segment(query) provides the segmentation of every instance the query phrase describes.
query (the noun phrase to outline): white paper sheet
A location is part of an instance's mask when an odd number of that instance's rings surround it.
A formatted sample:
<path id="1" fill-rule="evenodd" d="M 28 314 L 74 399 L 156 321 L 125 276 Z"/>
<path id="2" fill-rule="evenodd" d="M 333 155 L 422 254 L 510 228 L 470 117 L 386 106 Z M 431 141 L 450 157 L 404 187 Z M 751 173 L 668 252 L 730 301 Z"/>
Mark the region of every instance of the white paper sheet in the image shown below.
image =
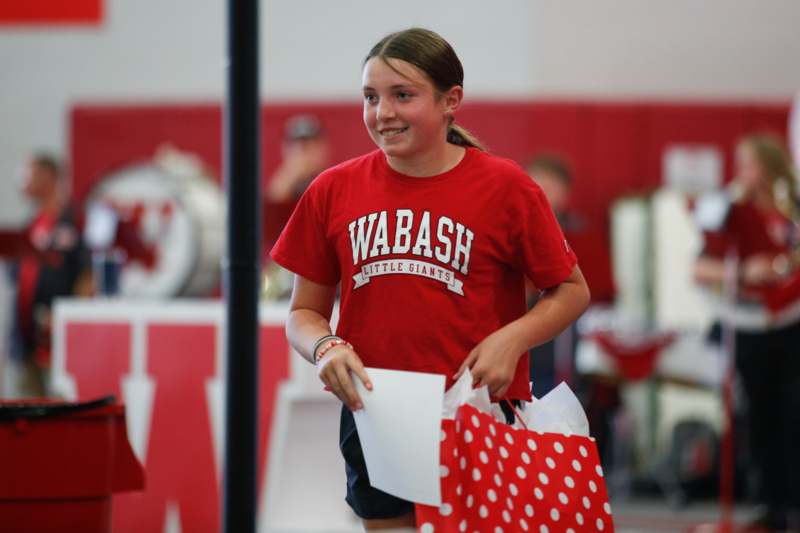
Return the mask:
<path id="1" fill-rule="evenodd" d="M 444 375 L 366 368 L 373 385 L 373 391 L 367 391 L 359 379 L 353 379 L 365 408 L 353 413 L 364 455 L 371 486 L 403 499 L 428 505 L 440 506 L 441 502 L 440 479 L 440 439 L 445 380 Z"/>

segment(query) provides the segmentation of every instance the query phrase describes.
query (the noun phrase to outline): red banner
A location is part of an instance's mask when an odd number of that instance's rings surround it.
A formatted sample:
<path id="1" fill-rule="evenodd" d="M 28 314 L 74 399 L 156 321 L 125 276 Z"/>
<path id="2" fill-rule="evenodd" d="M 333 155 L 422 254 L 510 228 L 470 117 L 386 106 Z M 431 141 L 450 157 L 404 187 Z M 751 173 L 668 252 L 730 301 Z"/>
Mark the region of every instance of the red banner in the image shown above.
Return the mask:
<path id="1" fill-rule="evenodd" d="M 222 392 L 214 394 L 214 383 L 222 378 L 217 337 L 222 334 L 220 324 L 200 317 L 175 315 L 168 321 L 148 315 L 143 327 L 138 328 L 130 317 L 110 321 L 67 319 L 64 326 L 63 366 L 54 368 L 56 381 L 73 380 L 77 399 L 94 398 L 112 394 L 125 403 L 130 427 L 137 428 L 128 436 L 145 468 L 147 485 L 144 491 L 113 495 L 112 530 L 116 533 L 158 533 L 170 529 L 164 525 L 176 521 L 180 530 L 195 533 L 219 533 L 222 451 L 214 448 L 224 442 L 220 418 L 215 425 L 214 412 L 221 412 Z M 260 325 L 258 478 L 259 490 L 266 489 L 269 446 L 278 384 L 289 376 L 289 350 L 282 323 Z"/>
<path id="2" fill-rule="evenodd" d="M 102 20 L 103 12 L 103 0 L 5 0 L 0 3 L 0 26 L 26 25 L 99 25 Z"/>

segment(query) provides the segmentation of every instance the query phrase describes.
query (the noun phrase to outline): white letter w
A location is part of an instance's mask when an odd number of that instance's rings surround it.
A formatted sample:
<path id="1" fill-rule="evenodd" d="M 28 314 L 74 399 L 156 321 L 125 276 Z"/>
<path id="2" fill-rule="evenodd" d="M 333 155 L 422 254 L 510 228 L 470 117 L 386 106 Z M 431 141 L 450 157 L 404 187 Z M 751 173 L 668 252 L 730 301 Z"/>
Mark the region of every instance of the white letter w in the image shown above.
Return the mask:
<path id="1" fill-rule="evenodd" d="M 359 255 L 361 261 L 365 260 L 367 257 L 372 232 L 375 220 L 377 219 L 377 213 L 372 213 L 367 216 L 363 216 L 349 224 L 349 229 L 354 265 L 357 265 L 359 261 Z M 356 223 L 358 226 L 358 232 L 356 236 L 355 231 Z M 368 222 L 366 232 L 364 230 L 365 222 Z"/>

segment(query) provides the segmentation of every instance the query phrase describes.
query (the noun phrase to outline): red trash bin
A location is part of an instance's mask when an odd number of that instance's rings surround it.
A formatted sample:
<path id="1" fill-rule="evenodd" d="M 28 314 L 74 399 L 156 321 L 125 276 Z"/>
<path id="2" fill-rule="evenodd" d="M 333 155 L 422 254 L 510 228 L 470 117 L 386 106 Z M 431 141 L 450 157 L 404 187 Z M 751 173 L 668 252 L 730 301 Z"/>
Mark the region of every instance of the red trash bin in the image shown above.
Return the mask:
<path id="1" fill-rule="evenodd" d="M 91 402 L 71 403 L 42 399 L 19 401 L 0 401 L 0 530 L 17 533 L 109 533 L 111 529 L 111 498 L 113 493 L 144 489 L 144 469 L 132 452 L 127 436 L 124 405 L 118 404 L 111 397 Z"/>

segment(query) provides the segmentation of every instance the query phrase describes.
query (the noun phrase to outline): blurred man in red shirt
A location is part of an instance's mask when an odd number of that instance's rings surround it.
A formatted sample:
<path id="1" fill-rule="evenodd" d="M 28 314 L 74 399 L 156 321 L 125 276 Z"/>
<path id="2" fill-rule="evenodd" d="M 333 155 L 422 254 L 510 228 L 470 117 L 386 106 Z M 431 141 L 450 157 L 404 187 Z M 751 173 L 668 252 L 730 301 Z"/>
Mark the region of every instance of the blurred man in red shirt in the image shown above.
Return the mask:
<path id="1" fill-rule="evenodd" d="M 21 187 L 23 194 L 34 203 L 37 211 L 23 235 L 25 241 L 18 254 L 16 315 L 17 321 L 17 355 L 21 358 L 23 373 L 19 387 L 21 394 L 47 395 L 46 376 L 50 363 L 51 310 L 55 298 L 77 295 L 87 296 L 94 293 L 90 257 L 82 238 L 82 218 L 76 207 L 70 203 L 59 160 L 48 154 L 40 153 L 32 156 L 28 161 L 23 172 Z"/>

